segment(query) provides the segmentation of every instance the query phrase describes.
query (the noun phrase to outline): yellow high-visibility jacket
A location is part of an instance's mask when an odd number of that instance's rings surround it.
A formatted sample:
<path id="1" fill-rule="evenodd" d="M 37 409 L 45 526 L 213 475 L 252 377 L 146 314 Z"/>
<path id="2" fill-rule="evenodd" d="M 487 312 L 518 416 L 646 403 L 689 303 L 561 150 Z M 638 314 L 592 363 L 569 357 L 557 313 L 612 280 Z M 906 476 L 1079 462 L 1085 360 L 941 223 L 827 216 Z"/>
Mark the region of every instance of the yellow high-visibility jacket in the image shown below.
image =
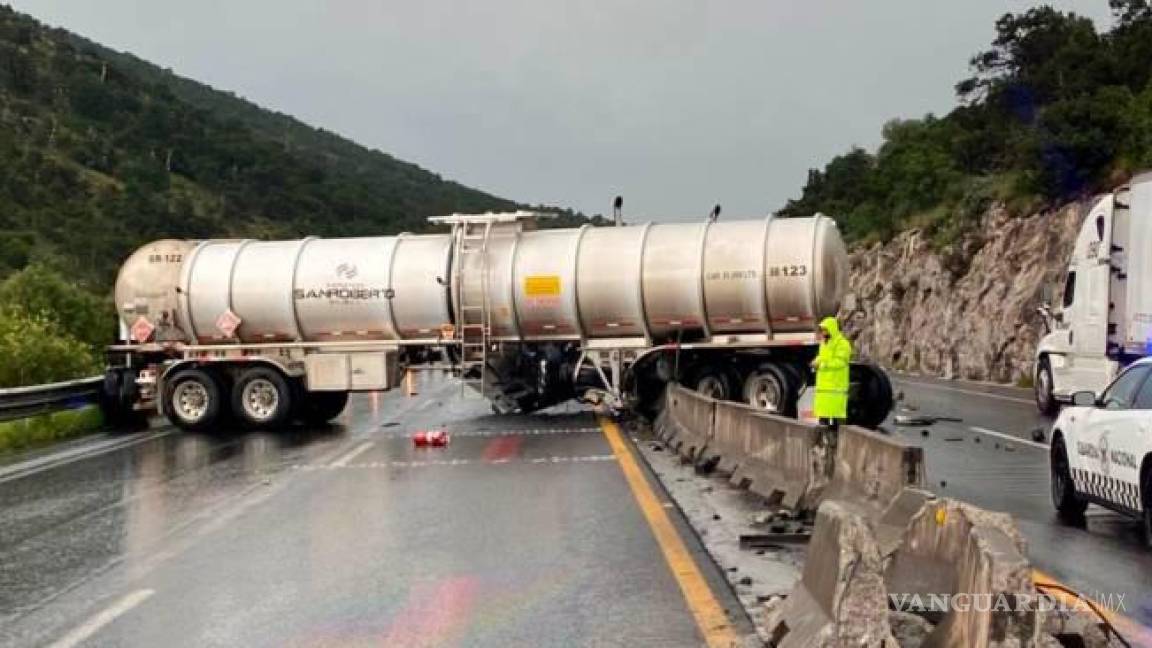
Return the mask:
<path id="1" fill-rule="evenodd" d="M 849 368 L 853 351 L 850 341 L 841 333 L 836 318 L 829 317 L 820 322 L 820 328 L 830 333 L 830 339 L 826 342 L 822 342 L 819 348 L 814 401 L 814 414 L 817 418 L 838 419 L 846 419 L 849 385 Z"/>

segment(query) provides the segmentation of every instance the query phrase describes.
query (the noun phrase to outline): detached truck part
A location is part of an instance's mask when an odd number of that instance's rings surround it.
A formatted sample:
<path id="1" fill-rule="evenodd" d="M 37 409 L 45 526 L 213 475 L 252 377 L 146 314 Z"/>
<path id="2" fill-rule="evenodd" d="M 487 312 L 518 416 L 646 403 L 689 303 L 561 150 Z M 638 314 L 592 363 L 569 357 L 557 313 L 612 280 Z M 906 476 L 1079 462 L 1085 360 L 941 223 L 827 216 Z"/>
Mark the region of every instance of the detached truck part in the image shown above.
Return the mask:
<path id="1" fill-rule="evenodd" d="M 816 322 L 838 310 L 848 271 L 845 249 L 833 221 L 826 217 L 535 230 L 536 213 L 513 213 L 435 217 L 432 222 L 452 228 L 445 234 L 267 242 L 247 240 L 159 241 L 142 247 L 123 264 L 115 294 L 123 342 L 110 348 L 106 399 L 136 411 L 157 409 L 182 428 L 203 428 L 229 413 L 252 425 L 274 426 L 296 419 L 318 422 L 339 414 L 350 391 L 386 390 L 396 385 L 405 369 L 428 364 L 451 368 L 502 412 L 528 412 L 573 398 L 614 407 L 652 407 L 668 381 L 677 380 L 718 398 L 740 400 L 787 415 L 798 415 L 817 345 Z M 861 424 L 879 425 L 892 407 L 891 387 L 883 373 L 868 365 L 855 365 L 851 417 Z"/>
<path id="2" fill-rule="evenodd" d="M 1152 171 L 1137 176 L 1127 185 L 1100 198 L 1091 209 L 1080 230 L 1069 263 L 1060 307 L 1055 312 L 1047 303 L 1040 309 L 1049 332 L 1040 340 L 1035 359 L 1035 393 L 1037 406 L 1042 413 L 1053 414 L 1078 391 L 1102 393 L 1119 371 L 1137 359 L 1152 354 Z"/>

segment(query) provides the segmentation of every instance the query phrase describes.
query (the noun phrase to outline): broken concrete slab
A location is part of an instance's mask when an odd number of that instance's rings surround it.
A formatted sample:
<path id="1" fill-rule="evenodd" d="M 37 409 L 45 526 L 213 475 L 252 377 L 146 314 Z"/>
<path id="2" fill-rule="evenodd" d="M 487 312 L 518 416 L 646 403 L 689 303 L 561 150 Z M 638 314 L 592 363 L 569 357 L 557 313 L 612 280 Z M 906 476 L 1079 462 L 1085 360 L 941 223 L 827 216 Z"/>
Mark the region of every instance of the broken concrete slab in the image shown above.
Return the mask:
<path id="1" fill-rule="evenodd" d="M 883 561 L 873 533 L 866 518 L 855 508 L 834 500 L 824 502 L 818 510 L 816 524 L 802 578 L 783 603 L 774 608 L 766 626 L 771 641 L 781 648 L 795 648 L 846 646 L 898 646 L 889 626 L 887 598 L 882 573 Z"/>

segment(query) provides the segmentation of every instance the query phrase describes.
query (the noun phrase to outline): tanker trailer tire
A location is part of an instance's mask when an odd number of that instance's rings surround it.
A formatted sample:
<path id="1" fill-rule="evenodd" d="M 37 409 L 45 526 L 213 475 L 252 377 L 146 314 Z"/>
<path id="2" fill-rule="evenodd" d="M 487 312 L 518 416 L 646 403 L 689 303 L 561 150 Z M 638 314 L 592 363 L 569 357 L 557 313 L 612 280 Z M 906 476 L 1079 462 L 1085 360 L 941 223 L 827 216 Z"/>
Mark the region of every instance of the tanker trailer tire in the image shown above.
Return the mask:
<path id="1" fill-rule="evenodd" d="M 774 363 L 763 364 L 748 375 L 744 382 L 743 394 L 745 403 L 757 409 L 782 416 L 794 417 L 796 412 L 798 380 L 793 373 Z"/>
<path id="2" fill-rule="evenodd" d="M 325 425 L 342 413 L 346 406 L 349 398 L 348 392 L 319 391 L 321 392 L 303 392 L 300 398 L 299 408 L 301 421 L 308 425 L 316 426 Z"/>
<path id="3" fill-rule="evenodd" d="M 1050 362 L 1047 356 L 1043 356 L 1038 360 L 1034 381 L 1034 388 L 1036 404 L 1040 413 L 1049 417 L 1055 416 L 1059 410 L 1059 405 L 1053 393 L 1053 381 Z"/>
<path id="4" fill-rule="evenodd" d="M 697 393 L 718 400 L 732 400 L 735 395 L 734 381 L 728 371 L 720 367 L 705 365 L 695 371 L 691 384 Z"/>
<path id="5" fill-rule="evenodd" d="M 137 373 L 135 369 L 125 367 L 107 368 L 101 390 L 99 403 L 105 421 L 120 430 L 131 430 L 146 426 L 147 418 L 145 413 L 135 410 L 133 406 L 139 397 L 136 382 Z"/>
<path id="6" fill-rule="evenodd" d="M 234 414 L 242 422 L 253 427 L 272 428 L 284 425 L 289 420 L 292 409 L 292 390 L 288 381 L 279 371 L 266 367 L 255 367 L 244 371 L 237 378 L 232 388 L 232 409 Z"/>
<path id="7" fill-rule="evenodd" d="M 850 368 L 850 396 L 848 406 L 847 423 L 871 429 L 877 429 L 887 418 L 895 404 L 893 388 L 887 374 L 877 366 L 867 363 L 851 363 Z"/>
<path id="8" fill-rule="evenodd" d="M 187 430 L 206 430 L 219 420 L 223 408 L 221 387 L 215 377 L 209 372 L 199 369 L 187 369 L 179 372 L 165 381 L 164 390 L 165 411 L 169 420 L 179 428 Z"/>

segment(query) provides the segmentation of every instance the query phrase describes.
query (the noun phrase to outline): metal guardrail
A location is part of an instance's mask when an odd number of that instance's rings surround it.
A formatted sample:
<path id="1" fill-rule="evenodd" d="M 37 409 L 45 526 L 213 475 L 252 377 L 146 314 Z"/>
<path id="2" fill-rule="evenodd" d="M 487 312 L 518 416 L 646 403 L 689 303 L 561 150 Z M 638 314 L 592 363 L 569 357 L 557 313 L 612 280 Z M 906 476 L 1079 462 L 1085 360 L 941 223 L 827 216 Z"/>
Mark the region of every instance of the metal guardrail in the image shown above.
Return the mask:
<path id="1" fill-rule="evenodd" d="M 21 418 L 85 404 L 93 404 L 98 402 L 104 379 L 102 375 L 70 381 L 14 388 L 0 389 L 0 421 Z"/>

